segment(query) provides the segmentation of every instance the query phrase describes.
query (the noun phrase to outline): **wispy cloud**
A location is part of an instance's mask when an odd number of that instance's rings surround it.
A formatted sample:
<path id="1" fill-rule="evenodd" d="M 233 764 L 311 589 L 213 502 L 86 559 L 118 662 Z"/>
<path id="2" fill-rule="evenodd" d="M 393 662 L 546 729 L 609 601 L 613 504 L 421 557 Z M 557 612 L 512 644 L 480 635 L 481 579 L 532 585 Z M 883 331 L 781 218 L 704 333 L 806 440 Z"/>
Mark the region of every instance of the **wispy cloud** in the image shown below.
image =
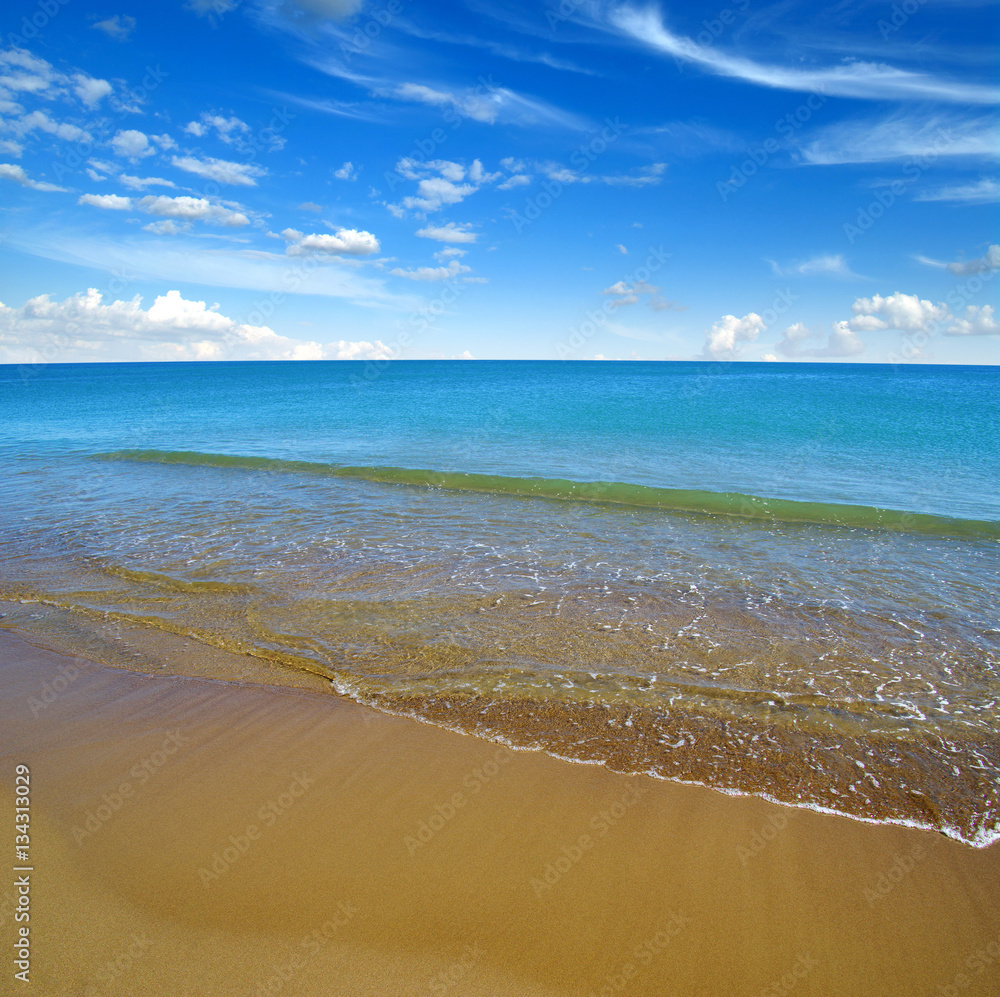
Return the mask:
<path id="1" fill-rule="evenodd" d="M 850 61 L 835 66 L 806 68 L 768 64 L 727 52 L 719 45 L 701 46 L 692 39 L 672 33 L 664 24 L 661 14 L 654 7 L 638 8 L 627 4 L 611 10 L 608 16 L 611 26 L 623 34 L 679 60 L 699 65 L 708 72 L 764 87 L 872 100 L 932 100 L 982 104 L 999 102 L 1000 92 L 996 87 L 946 79 L 872 62 Z"/>
<path id="2" fill-rule="evenodd" d="M 992 116 L 983 115 L 972 117 L 960 114 L 897 114 L 881 119 L 844 121 L 819 130 L 801 150 L 801 158 L 804 163 L 814 165 L 831 165 L 851 163 L 873 163 L 922 157 L 949 157 L 983 157 L 996 158 L 1000 149 L 996 140 L 997 120 Z"/>
<path id="3" fill-rule="evenodd" d="M 930 202 L 944 202 L 974 204 L 989 203 L 1000 201 L 1000 182 L 990 178 L 984 178 L 973 182 L 948 185 L 922 190 L 913 199 L 917 201 Z"/>
<path id="4" fill-rule="evenodd" d="M 852 271 L 841 254 L 830 254 L 816 256 L 807 260 L 782 266 L 773 260 L 767 260 L 776 276 L 830 276 L 856 279 L 861 276 Z"/>
<path id="5" fill-rule="evenodd" d="M 958 276 L 989 272 L 1000 269 L 1000 245 L 989 245 L 987 252 L 983 257 L 970 260 L 962 260 L 950 262 L 939 261 L 925 256 L 916 256 L 917 260 L 925 265 L 940 269 L 944 269 Z"/>

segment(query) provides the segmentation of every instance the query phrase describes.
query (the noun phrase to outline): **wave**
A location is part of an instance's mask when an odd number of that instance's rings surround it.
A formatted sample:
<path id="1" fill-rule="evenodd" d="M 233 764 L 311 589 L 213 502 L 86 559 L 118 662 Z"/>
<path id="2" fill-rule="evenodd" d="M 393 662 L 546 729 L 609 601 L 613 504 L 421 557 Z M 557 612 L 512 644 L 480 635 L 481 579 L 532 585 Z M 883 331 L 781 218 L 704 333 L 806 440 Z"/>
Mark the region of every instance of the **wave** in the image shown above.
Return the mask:
<path id="1" fill-rule="evenodd" d="M 625 482 L 577 481 L 569 479 L 513 476 L 381 466 L 349 466 L 319 462 L 186 451 L 130 449 L 92 455 L 96 459 L 211 467 L 284 474 L 302 474 L 363 480 L 376 483 L 551 500 L 577 502 L 788 523 L 803 523 L 873 530 L 887 530 L 949 536 L 1000 540 L 1000 522 L 967 519 L 861 505 L 770 498 L 734 492 L 656 487 Z"/>

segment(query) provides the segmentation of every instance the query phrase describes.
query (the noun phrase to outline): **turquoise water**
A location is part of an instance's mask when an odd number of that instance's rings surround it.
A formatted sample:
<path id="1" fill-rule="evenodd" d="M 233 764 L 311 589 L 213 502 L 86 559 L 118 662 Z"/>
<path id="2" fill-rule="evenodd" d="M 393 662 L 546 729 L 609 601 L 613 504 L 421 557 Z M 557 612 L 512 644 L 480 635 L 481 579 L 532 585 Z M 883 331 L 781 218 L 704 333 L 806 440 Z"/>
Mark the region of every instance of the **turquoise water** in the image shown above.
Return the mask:
<path id="1" fill-rule="evenodd" d="M 994 368 L 809 364 L 477 362 L 358 362 L 0 366 L 0 452 L 4 460 L 0 596 L 9 602 L 7 623 L 71 643 L 110 625 L 185 637 L 327 675 L 335 691 L 390 711 L 573 758 L 876 820 L 914 822 L 980 845 L 996 838 L 1000 643 L 997 614 L 1000 519 L 1000 377 Z"/>

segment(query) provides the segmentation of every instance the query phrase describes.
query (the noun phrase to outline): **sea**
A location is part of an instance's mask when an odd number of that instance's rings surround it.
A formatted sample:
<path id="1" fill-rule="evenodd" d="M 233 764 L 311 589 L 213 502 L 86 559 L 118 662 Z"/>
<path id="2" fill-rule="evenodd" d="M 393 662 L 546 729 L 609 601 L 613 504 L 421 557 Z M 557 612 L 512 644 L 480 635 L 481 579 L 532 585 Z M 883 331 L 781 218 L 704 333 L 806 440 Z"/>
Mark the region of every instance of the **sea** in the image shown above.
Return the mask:
<path id="1" fill-rule="evenodd" d="M 930 828 L 980 848 L 1000 838 L 1000 369 L 992 367 L 811 363 L 443 361 L 0 365 L 0 611 L 0 624 L 74 653 L 128 668 L 168 641 L 258 658 L 277 671 L 306 671 L 328 680 L 330 695 L 519 748 L 866 820 Z"/>

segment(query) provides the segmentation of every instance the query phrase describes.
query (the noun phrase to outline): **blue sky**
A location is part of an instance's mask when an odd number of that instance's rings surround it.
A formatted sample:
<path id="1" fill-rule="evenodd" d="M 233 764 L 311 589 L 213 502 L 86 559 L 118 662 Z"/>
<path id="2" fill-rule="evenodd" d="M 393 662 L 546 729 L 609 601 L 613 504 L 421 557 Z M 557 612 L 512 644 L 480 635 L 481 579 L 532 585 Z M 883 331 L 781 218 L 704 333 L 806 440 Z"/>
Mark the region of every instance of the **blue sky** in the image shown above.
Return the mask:
<path id="1" fill-rule="evenodd" d="M 80 0 L 6 2 L 0 30 L 0 362 L 208 359 L 565 358 L 1000 363 L 997 141 L 998 4 L 971 0 L 795 2 L 632 3 L 369 0 L 202 0 L 97 6 Z"/>

